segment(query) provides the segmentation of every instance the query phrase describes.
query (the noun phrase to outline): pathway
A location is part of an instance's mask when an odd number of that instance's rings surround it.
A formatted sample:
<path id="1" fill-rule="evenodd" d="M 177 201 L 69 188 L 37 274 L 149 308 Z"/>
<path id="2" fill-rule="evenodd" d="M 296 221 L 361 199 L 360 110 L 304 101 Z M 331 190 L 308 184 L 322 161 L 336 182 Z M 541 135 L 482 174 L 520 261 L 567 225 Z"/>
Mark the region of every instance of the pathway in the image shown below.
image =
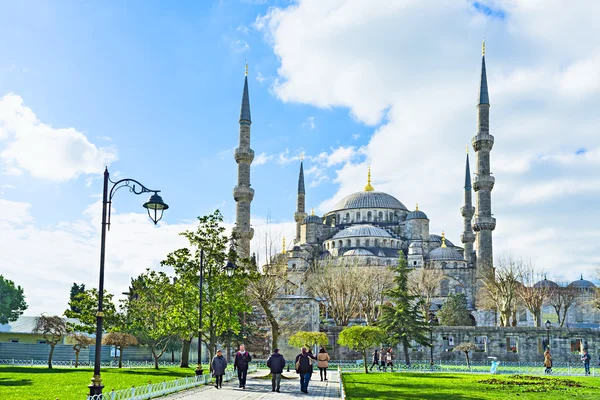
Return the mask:
<path id="1" fill-rule="evenodd" d="M 283 373 L 288 379 L 282 377 L 280 393 L 271 391 L 271 379 L 261 379 L 260 377 L 267 374 L 267 370 L 261 370 L 256 373 L 249 375 L 246 384 L 246 389 L 242 389 L 238 388 L 238 384 L 237 375 L 231 382 L 224 382 L 222 389 L 217 389 L 212 385 L 205 386 L 189 390 L 161 398 L 161 400 L 205 400 L 209 399 L 230 400 L 256 400 L 260 399 L 281 400 L 291 400 L 299 397 L 318 400 L 329 399 L 339 399 L 339 380 L 337 371 L 328 371 L 328 381 L 321 383 L 318 371 L 314 373 L 308 388 L 309 393 L 305 394 L 300 391 L 298 374 L 292 373 Z"/>

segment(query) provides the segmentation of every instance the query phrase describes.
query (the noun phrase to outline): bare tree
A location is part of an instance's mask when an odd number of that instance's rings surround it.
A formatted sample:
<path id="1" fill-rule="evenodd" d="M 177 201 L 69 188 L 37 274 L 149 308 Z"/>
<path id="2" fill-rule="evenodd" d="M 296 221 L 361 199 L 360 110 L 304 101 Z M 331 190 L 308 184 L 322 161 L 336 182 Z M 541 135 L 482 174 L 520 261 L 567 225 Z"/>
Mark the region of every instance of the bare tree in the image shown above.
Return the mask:
<path id="1" fill-rule="evenodd" d="M 428 318 L 433 299 L 439 289 L 442 280 L 444 276 L 438 272 L 431 269 L 423 268 L 417 268 L 419 269 L 414 269 L 409 273 L 408 282 L 408 286 L 410 294 L 420 300 L 421 310 L 422 315 L 426 318 Z"/>
<path id="2" fill-rule="evenodd" d="M 69 337 L 73 343 L 74 341 L 73 349 L 75 352 L 76 361 L 75 359 L 75 368 L 79 367 L 78 366 L 79 356 L 80 350 L 86 348 L 95 342 L 95 339 L 90 337 L 85 334 L 79 333 L 73 333 L 69 335 Z"/>
<path id="3" fill-rule="evenodd" d="M 48 359 L 48 368 L 52 369 L 52 360 L 53 354 L 56 344 L 62 341 L 67 332 L 67 325 L 65 319 L 59 316 L 51 316 L 43 314 L 36 319 L 36 323 L 33 332 L 36 333 L 41 333 L 51 347 Z"/>
<path id="4" fill-rule="evenodd" d="M 516 311 L 517 301 L 519 300 L 518 293 L 522 285 L 519 279 L 523 265 L 522 261 L 514 259 L 511 256 L 499 259 L 494 269 L 487 269 L 482 281 L 483 285 L 479 297 L 479 304 L 481 308 L 494 309 L 499 313 L 500 320 L 498 325 L 502 326 L 510 326 L 511 316 L 513 321 L 513 326 L 516 325 Z"/>
<path id="5" fill-rule="evenodd" d="M 119 353 L 119 360 L 118 367 L 122 369 L 122 357 L 124 348 L 131 346 L 137 345 L 138 341 L 136 337 L 128 333 L 122 332 L 110 332 L 103 337 L 102 344 L 111 346 L 115 346 Z"/>
<path id="6" fill-rule="evenodd" d="M 361 277 L 359 284 L 359 305 L 366 318 L 367 325 L 373 325 L 376 321 L 381 311 L 379 307 L 383 304 L 385 296 L 384 293 L 394 285 L 393 279 L 394 275 L 391 269 L 387 267 L 371 267 L 361 269 L 360 273 Z"/>
<path id="7" fill-rule="evenodd" d="M 519 277 L 523 285 L 519 287 L 518 294 L 520 299 L 525 308 L 533 315 L 535 327 L 541 327 L 541 314 L 543 305 L 547 302 L 551 289 L 549 285 L 544 283 L 543 274 L 535 269 L 533 265 L 529 264 L 530 265 L 524 265 L 520 272 L 520 276 Z"/>
<path id="8" fill-rule="evenodd" d="M 569 287 L 567 281 L 559 281 L 556 282 L 558 286 L 551 288 L 549 292 L 548 302 L 553 307 L 558 318 L 558 322 L 560 327 L 564 325 L 568 311 L 572 307 L 578 304 L 579 296 L 577 289 Z"/>

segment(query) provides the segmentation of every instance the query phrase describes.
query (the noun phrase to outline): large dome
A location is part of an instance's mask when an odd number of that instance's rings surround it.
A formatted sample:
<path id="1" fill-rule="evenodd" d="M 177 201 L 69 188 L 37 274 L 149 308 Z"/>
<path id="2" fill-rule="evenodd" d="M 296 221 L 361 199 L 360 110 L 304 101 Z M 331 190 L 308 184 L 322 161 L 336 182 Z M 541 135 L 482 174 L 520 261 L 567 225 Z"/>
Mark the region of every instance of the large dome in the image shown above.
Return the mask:
<path id="1" fill-rule="evenodd" d="M 569 284 L 568 287 L 572 288 L 581 289 L 592 289 L 596 288 L 596 285 L 595 285 L 591 282 L 583 279 L 582 275 L 580 279 L 581 280 L 577 280 Z"/>
<path id="2" fill-rule="evenodd" d="M 368 224 L 366 225 L 354 225 L 347 228 L 339 232 L 333 236 L 333 239 L 337 239 L 351 237 L 377 237 L 390 238 L 392 237 L 388 232 L 383 229 Z"/>
<path id="3" fill-rule="evenodd" d="M 398 200 L 394 197 L 384 192 L 368 191 L 352 193 L 351 195 L 347 196 L 337 203 L 331 211 L 336 211 L 348 209 L 371 208 L 376 208 L 393 209 L 407 211 L 409 210 Z"/>

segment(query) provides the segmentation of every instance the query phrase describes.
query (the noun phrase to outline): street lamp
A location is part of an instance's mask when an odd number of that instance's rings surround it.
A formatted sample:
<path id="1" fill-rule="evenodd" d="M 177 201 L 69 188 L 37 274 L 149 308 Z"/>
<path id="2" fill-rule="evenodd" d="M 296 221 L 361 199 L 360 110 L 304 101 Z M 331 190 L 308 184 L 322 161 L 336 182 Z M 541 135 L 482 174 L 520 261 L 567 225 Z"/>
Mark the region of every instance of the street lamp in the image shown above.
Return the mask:
<path id="1" fill-rule="evenodd" d="M 551 322 L 548 320 L 546 320 L 545 325 L 547 332 L 547 347 L 549 351 L 550 349 L 550 334 Z"/>
<path id="2" fill-rule="evenodd" d="M 196 376 L 201 376 L 203 372 L 201 361 L 202 355 L 202 342 L 201 338 L 202 334 L 202 317 L 203 295 L 203 278 L 204 256 L 204 249 L 201 249 L 200 256 L 200 263 L 199 292 L 200 296 L 199 301 L 199 316 L 198 337 L 197 366 L 195 372 Z M 227 260 L 227 262 L 223 269 L 228 277 L 232 277 L 234 272 L 237 267 L 231 260 Z M 233 246 L 233 239 L 232 244 Z"/>
<path id="3" fill-rule="evenodd" d="M 429 320 L 430 336 L 430 367 L 432 371 L 433 369 L 433 363 L 434 365 L 433 356 L 433 339 L 432 330 L 434 319 L 433 321 L 433 316 L 431 315 Z"/>
<path id="4" fill-rule="evenodd" d="M 88 386 L 90 390 L 90 396 L 101 397 L 103 386 L 100 374 L 101 358 L 102 333 L 103 313 L 103 297 L 104 275 L 105 252 L 106 236 L 107 229 L 110 230 L 110 220 L 112 200 L 117 190 L 123 187 L 128 187 L 129 191 L 137 195 L 145 193 L 153 193 L 143 207 L 146 208 L 151 219 L 156 224 L 162 218 L 164 210 L 168 209 L 169 207 L 158 194 L 160 190 L 150 190 L 136 180 L 130 179 L 122 179 L 116 182 L 112 182 L 109 178 L 109 172 L 105 167 L 104 175 L 103 188 L 101 245 L 100 252 L 100 267 L 98 297 L 98 308 L 96 316 L 96 340 L 95 351 L 94 374 L 92 379 L 92 383 Z M 109 192 L 108 188 L 109 182 L 113 184 Z"/>

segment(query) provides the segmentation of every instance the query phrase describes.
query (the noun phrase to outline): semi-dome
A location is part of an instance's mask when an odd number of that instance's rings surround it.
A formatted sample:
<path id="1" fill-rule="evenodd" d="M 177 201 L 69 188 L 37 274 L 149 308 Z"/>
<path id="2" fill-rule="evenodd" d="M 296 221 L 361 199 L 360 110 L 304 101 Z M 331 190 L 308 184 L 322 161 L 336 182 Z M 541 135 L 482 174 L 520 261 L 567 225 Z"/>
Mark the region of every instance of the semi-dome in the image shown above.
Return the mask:
<path id="1" fill-rule="evenodd" d="M 332 212 L 341 210 L 350 209 L 373 208 L 380 208 L 407 211 L 409 210 L 398 200 L 394 197 L 384 192 L 370 191 L 365 191 L 363 192 L 357 192 L 345 197 L 333 207 Z"/>
<path id="2" fill-rule="evenodd" d="M 317 223 L 322 224 L 322 218 L 316 215 L 308 215 L 310 216 L 305 217 L 303 221 L 304 224 L 309 223 Z"/>
<path id="3" fill-rule="evenodd" d="M 554 288 L 559 287 L 559 285 L 553 281 L 545 279 L 547 278 L 545 276 L 544 279 L 539 281 L 532 286 L 535 288 Z"/>
<path id="4" fill-rule="evenodd" d="M 442 237 L 439 235 L 434 234 L 430 234 L 430 241 L 433 242 L 442 243 Z M 455 247 L 455 246 L 452 242 L 447 239 L 445 239 L 445 241 L 446 245 L 451 247 Z"/>
<path id="5" fill-rule="evenodd" d="M 459 252 L 452 248 L 448 247 L 440 247 L 435 249 L 428 253 L 426 259 L 434 261 L 464 261 L 463 256 Z"/>
<path id="6" fill-rule="evenodd" d="M 577 280 L 569 284 L 568 287 L 572 288 L 581 289 L 592 289 L 596 288 L 596 285 L 591 282 L 587 280 L 584 280 L 582 276 L 581 276 L 580 280 Z"/>
<path id="7" fill-rule="evenodd" d="M 406 220 L 419 219 L 428 219 L 427 215 L 423 212 L 417 209 L 415 211 L 409 212 L 406 216 Z"/>
<path id="8" fill-rule="evenodd" d="M 347 228 L 339 232 L 333 236 L 333 239 L 337 239 L 351 237 L 376 237 L 389 238 L 393 237 L 385 230 L 372 225 L 366 224 L 364 225 L 354 225 Z"/>
<path id="9" fill-rule="evenodd" d="M 342 255 L 347 256 L 373 256 L 374 254 L 372 252 L 365 249 L 353 249 L 347 251 Z"/>

